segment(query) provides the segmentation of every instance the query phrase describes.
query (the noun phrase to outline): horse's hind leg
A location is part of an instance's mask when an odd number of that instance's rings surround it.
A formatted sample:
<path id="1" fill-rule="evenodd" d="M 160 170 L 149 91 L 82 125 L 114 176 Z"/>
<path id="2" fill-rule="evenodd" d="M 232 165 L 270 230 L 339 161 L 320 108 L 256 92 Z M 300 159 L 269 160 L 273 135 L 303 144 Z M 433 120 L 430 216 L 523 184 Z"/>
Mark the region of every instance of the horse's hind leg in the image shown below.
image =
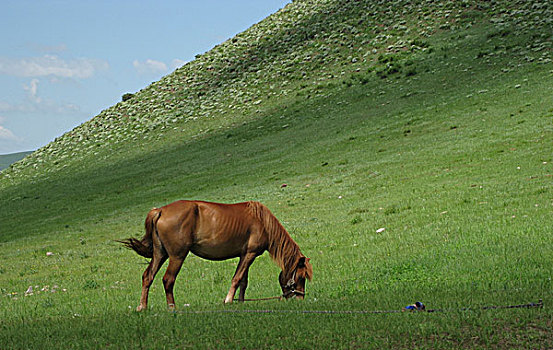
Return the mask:
<path id="1" fill-rule="evenodd" d="M 142 280 L 142 290 L 140 302 L 139 306 L 137 307 L 137 311 L 141 311 L 147 308 L 149 289 L 155 277 L 161 266 L 165 261 L 167 259 L 167 255 L 159 250 L 154 248 L 154 253 L 152 259 L 149 264 L 143 275 Z"/>
<path id="2" fill-rule="evenodd" d="M 182 257 L 178 257 L 170 256 L 169 261 L 168 267 L 165 274 L 163 278 L 163 282 L 166 295 L 168 309 L 173 310 L 175 309 L 175 304 L 173 290 L 176 278 L 179 272 L 186 257 L 187 253 Z"/>

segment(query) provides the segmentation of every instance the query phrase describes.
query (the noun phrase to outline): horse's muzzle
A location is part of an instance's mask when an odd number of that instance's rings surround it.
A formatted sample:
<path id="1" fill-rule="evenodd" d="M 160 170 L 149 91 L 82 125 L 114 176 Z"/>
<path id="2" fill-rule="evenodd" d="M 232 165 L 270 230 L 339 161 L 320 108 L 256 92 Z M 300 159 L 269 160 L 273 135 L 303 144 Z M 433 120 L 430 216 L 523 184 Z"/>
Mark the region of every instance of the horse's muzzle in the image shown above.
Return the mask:
<path id="1" fill-rule="evenodd" d="M 296 298 L 300 299 L 304 299 L 305 294 L 304 292 L 293 289 L 283 293 L 282 297 L 286 298 L 284 299 Z"/>

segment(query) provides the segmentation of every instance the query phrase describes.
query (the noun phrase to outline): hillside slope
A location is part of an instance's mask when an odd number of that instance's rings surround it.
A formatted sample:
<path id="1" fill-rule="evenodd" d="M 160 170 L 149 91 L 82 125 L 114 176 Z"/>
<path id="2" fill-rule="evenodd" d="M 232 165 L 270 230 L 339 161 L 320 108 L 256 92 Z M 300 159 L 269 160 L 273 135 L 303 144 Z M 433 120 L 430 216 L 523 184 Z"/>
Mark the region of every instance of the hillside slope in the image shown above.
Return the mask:
<path id="1" fill-rule="evenodd" d="M 488 313 L 477 309 L 483 305 L 509 305 L 553 298 L 552 188 L 553 160 L 553 66 L 552 61 L 553 5 L 548 1 L 375 1 L 297 0 L 277 13 L 90 120 L 0 174 L 0 290 L 0 317 L 5 321 L 0 336 L 9 348 L 50 347 L 73 341 L 76 347 L 155 347 L 163 342 L 167 347 L 252 348 L 378 347 L 415 348 L 551 347 L 551 309 Z M 226 311 L 265 307 L 258 304 L 219 306 L 237 262 L 207 262 L 193 256 L 188 257 L 175 287 L 178 309 L 218 313 L 165 315 L 163 289 L 157 277 L 150 301 L 154 312 L 136 316 L 132 311 L 140 292 L 141 258 L 115 244 L 113 240 L 142 234 L 144 215 L 150 208 L 183 198 L 231 202 L 255 199 L 267 204 L 314 263 L 315 276 L 304 302 L 266 304 L 281 314 L 231 314 Z M 417 300 L 455 312 L 423 315 L 303 315 L 301 310 L 396 310 Z M 265 255 L 252 266 L 248 296 L 258 297 L 278 294 L 277 269 Z M 66 288 L 67 293 L 37 293 L 23 297 L 29 286 Z M 226 330 L 247 322 L 259 326 L 230 334 Z M 468 305 L 480 311 L 460 312 Z"/>
<path id="2" fill-rule="evenodd" d="M 427 6 L 425 1 L 402 2 L 313 0 L 293 2 L 277 13 L 215 48 L 171 74 L 137 93 L 135 97 L 112 107 L 36 152 L 4 175 L 2 179 L 17 177 L 20 172 L 33 176 L 57 170 L 66 166 L 109 154 L 121 148 L 129 148 L 138 141 L 150 142 L 163 135 L 178 132 L 184 140 L 203 132 L 197 120 L 214 119 L 216 128 L 224 128 L 252 117 L 264 104 L 297 99 L 298 90 L 306 96 L 321 96 L 335 84 L 364 82 L 375 74 L 381 77 L 403 71 L 405 75 L 416 74 L 416 69 L 407 67 L 415 60 L 423 60 L 421 53 L 436 53 L 427 38 L 436 33 L 469 28 L 484 19 L 493 22 L 494 32 L 489 36 L 503 38 L 500 46 L 482 48 L 478 55 L 479 61 L 489 61 L 500 55 L 513 54 L 520 57 L 522 61 L 549 63 L 551 59 L 551 7 L 547 1 L 505 1 L 468 3 L 455 1 L 447 1 Z"/>

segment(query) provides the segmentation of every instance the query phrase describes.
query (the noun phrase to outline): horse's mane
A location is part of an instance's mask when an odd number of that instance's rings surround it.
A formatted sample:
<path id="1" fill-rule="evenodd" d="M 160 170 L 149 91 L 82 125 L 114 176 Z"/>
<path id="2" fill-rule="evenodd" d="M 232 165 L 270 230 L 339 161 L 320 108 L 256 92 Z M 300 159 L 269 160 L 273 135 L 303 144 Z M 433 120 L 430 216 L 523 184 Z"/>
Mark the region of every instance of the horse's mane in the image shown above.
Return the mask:
<path id="1" fill-rule="evenodd" d="M 280 268 L 284 271 L 290 271 L 294 269 L 299 260 L 303 256 L 300 251 L 299 247 L 279 221 L 266 206 L 258 202 L 251 201 L 247 203 L 250 211 L 257 219 L 261 221 L 264 227 L 264 230 L 268 237 L 269 245 L 267 249 L 271 257 Z"/>

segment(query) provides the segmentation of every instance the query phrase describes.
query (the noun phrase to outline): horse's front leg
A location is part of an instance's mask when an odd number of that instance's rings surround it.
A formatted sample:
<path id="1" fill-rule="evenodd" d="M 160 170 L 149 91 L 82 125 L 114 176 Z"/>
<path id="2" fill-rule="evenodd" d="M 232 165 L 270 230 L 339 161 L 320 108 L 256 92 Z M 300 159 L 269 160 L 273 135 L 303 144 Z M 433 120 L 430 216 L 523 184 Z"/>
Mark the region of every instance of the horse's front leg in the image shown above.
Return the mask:
<path id="1" fill-rule="evenodd" d="M 247 288 L 248 282 L 248 273 L 249 269 L 246 269 L 246 270 L 242 278 L 239 283 L 239 287 L 240 289 L 239 293 L 239 297 L 238 301 L 243 302 L 244 302 L 245 298 L 245 292 Z"/>
<path id="2" fill-rule="evenodd" d="M 245 276 L 247 280 L 247 273 L 249 268 L 257 256 L 256 253 L 250 252 L 241 257 L 235 273 L 232 279 L 231 286 L 227 295 L 223 303 L 232 303 L 237 289 L 240 285 Z M 243 291 L 245 294 L 245 288 L 241 290 L 240 295 L 243 301 Z"/>

